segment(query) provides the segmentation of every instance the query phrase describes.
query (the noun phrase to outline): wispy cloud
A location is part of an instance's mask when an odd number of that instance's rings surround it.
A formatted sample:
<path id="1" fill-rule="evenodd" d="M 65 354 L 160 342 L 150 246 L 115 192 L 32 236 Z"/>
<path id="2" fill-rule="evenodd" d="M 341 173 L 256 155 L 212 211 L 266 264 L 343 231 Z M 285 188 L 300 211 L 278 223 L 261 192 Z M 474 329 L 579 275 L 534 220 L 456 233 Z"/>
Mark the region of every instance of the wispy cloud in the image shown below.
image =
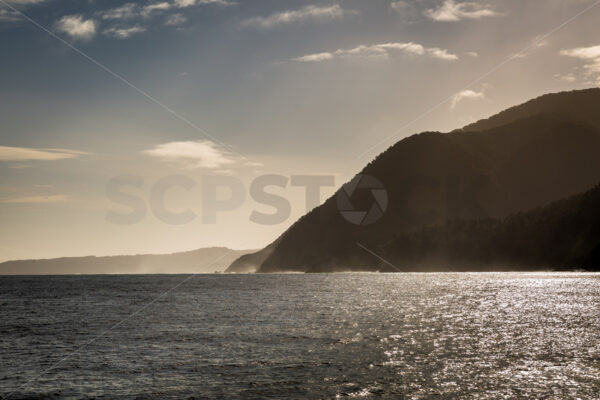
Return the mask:
<path id="1" fill-rule="evenodd" d="M 457 55 L 449 53 L 448 50 L 444 49 L 436 48 L 430 48 L 432 49 L 427 49 L 427 53 L 428 53 L 430 57 L 439 59 L 443 60 L 454 61 L 458 60 L 459 58 Z"/>
<path id="2" fill-rule="evenodd" d="M 187 7 L 192 6 L 196 4 L 196 0 L 175 0 L 175 4 L 179 7 Z"/>
<path id="3" fill-rule="evenodd" d="M 15 4 L 32 4 L 41 3 L 47 0 L 11 0 L 8 2 Z"/>
<path id="4" fill-rule="evenodd" d="M 20 15 L 17 13 L 11 10 L 4 8 L 0 4 L 0 21 L 8 22 L 12 22 L 20 20 Z"/>
<path id="5" fill-rule="evenodd" d="M 329 60 L 335 58 L 334 54 L 332 53 L 324 52 L 322 53 L 316 53 L 294 58 L 293 60 L 295 61 L 304 62 L 317 62 Z"/>
<path id="6" fill-rule="evenodd" d="M 93 19 L 85 19 L 80 15 L 70 15 L 68 16 L 64 16 L 56 22 L 56 29 L 65 33 L 75 39 L 89 40 L 96 34 L 97 24 Z"/>
<path id="7" fill-rule="evenodd" d="M 174 6 L 170 3 L 166 2 L 157 2 L 159 3 L 154 3 L 144 6 L 141 12 L 142 16 L 147 17 L 153 14 L 153 13 L 160 12 L 168 10 Z"/>
<path id="8" fill-rule="evenodd" d="M 67 149 L 40 149 L 20 147 L 16 147 L 0 146 L 0 161 L 52 161 L 75 158 L 88 153 Z"/>
<path id="9" fill-rule="evenodd" d="M 574 48 L 560 51 L 560 55 L 572 57 L 586 61 L 583 67 L 585 78 L 591 83 L 600 84 L 600 45 L 595 46 Z"/>
<path id="10" fill-rule="evenodd" d="M 309 22 L 328 22 L 334 20 L 343 18 L 345 14 L 354 12 L 344 10 L 338 5 L 322 7 L 311 5 L 297 10 L 291 10 L 275 13 L 265 17 L 259 16 L 242 21 L 242 27 L 253 27 L 263 29 L 270 29 L 285 24 Z"/>
<path id="11" fill-rule="evenodd" d="M 561 55 L 569 56 L 587 60 L 597 60 L 600 56 L 600 45 L 596 46 L 586 47 L 582 47 L 571 49 L 561 51 Z"/>
<path id="12" fill-rule="evenodd" d="M 486 5 L 475 2 L 457 2 L 454 0 L 445 0 L 439 7 L 427 10 L 423 13 L 431 19 L 436 21 L 453 22 L 465 19 L 480 19 L 486 17 L 495 17 L 505 15 Z"/>
<path id="13" fill-rule="evenodd" d="M 114 27 L 104 30 L 102 34 L 118 39 L 127 39 L 133 35 L 145 32 L 147 28 L 137 25 L 127 27 Z"/>
<path id="14" fill-rule="evenodd" d="M 225 0 L 175 0 L 174 3 L 176 7 L 183 8 L 192 6 L 197 5 L 212 5 L 231 6 L 237 3 L 231 1 Z"/>
<path id="15" fill-rule="evenodd" d="M 157 2 L 144 6 L 141 11 L 141 15 L 145 17 L 149 17 L 154 13 L 167 11 L 167 10 L 180 8 L 185 8 L 198 5 L 213 5 L 230 6 L 236 4 L 226 0 L 175 0 L 171 3 L 167 1 Z"/>
<path id="16" fill-rule="evenodd" d="M 143 154 L 156 158 L 162 161 L 184 169 L 197 169 L 201 168 L 210 169 L 218 169 L 235 162 L 230 155 L 222 151 L 215 143 L 205 140 L 199 141 L 190 141 L 170 142 L 157 145 L 151 149 L 142 151 Z"/>
<path id="17" fill-rule="evenodd" d="M 174 0 L 172 3 L 167 1 L 156 2 L 142 6 L 136 3 L 126 3 L 118 7 L 106 10 L 99 13 L 102 19 L 107 20 L 123 20 L 143 17 L 147 18 L 158 12 L 162 12 L 174 9 L 180 9 L 198 5 L 213 5 L 230 6 L 236 4 L 226 0 Z"/>
<path id="18" fill-rule="evenodd" d="M 420 11 L 416 6 L 414 2 L 405 1 L 403 0 L 393 1 L 390 4 L 390 8 L 396 12 L 401 18 L 405 22 L 412 23 L 417 21 L 420 17 Z"/>
<path id="19" fill-rule="evenodd" d="M 293 61 L 304 62 L 319 62 L 331 60 L 338 58 L 358 58 L 381 59 L 388 59 L 393 52 L 400 52 L 415 56 L 426 56 L 432 58 L 450 61 L 457 61 L 459 57 L 445 49 L 435 48 L 427 48 L 420 44 L 411 42 L 391 42 L 372 45 L 362 45 L 349 49 L 341 49 L 331 52 L 325 52 L 310 54 L 294 58 Z"/>
<path id="20" fill-rule="evenodd" d="M 8 22 L 17 21 L 21 19 L 21 15 L 20 14 L 12 10 L 4 4 L 0 2 L 0 21 Z M 14 5 L 25 6 L 44 2 L 46 0 L 7 0 L 5 1 Z"/>
<path id="21" fill-rule="evenodd" d="M 487 98 L 485 92 L 490 86 L 485 83 L 482 88 L 479 92 L 472 90 L 463 90 L 456 94 L 452 99 L 451 104 L 451 108 L 453 109 L 461 102 L 465 100 L 484 100 Z"/>
<path id="22" fill-rule="evenodd" d="M 561 80 L 562 81 L 570 83 L 573 83 L 577 81 L 577 79 L 574 73 L 569 73 L 565 74 L 555 74 L 554 77 Z"/>
<path id="23" fill-rule="evenodd" d="M 9 204 L 32 204 L 55 203 L 59 203 L 68 202 L 72 201 L 71 197 L 64 195 L 51 195 L 47 196 L 29 196 L 10 198 L 4 199 L 0 199 L 0 203 Z"/>
<path id="24" fill-rule="evenodd" d="M 183 24 L 187 22 L 187 18 L 182 14 L 173 14 L 168 17 L 165 21 L 165 25 L 170 26 L 178 26 Z"/>
<path id="25" fill-rule="evenodd" d="M 101 18 L 107 20 L 118 20 L 129 19 L 133 18 L 138 17 L 140 13 L 138 4 L 132 3 L 126 3 L 121 6 L 101 12 Z"/>
<path id="26" fill-rule="evenodd" d="M 407 1 L 401 0 L 399 1 L 393 1 L 390 3 L 390 7 L 394 10 L 400 13 L 404 12 L 408 10 L 412 9 L 412 4 Z"/>

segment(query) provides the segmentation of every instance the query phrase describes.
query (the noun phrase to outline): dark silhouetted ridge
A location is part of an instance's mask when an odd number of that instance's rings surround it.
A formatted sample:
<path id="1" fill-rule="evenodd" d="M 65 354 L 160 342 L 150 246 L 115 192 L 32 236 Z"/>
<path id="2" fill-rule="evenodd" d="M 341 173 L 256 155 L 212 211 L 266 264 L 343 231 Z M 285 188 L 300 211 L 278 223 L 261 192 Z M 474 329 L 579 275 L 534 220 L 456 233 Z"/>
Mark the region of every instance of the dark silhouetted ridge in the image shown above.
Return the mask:
<path id="1" fill-rule="evenodd" d="M 427 132 L 411 136 L 396 143 L 367 165 L 360 173 L 373 176 L 383 183 L 389 195 L 389 205 L 383 218 L 368 226 L 356 226 L 345 220 L 338 210 L 336 194 L 292 225 L 268 248 L 242 260 L 250 261 L 248 265 L 259 263 L 258 272 L 296 271 L 319 272 L 378 269 L 376 259 L 355 244 L 360 243 L 369 248 L 378 249 L 400 237 L 410 237 L 428 227 L 445 226 L 451 221 L 502 221 L 509 215 L 534 209 L 588 190 L 600 181 L 600 94 L 600 88 L 546 95 L 451 133 Z M 366 209 L 374 200 L 369 190 L 358 190 L 351 199 L 356 209 Z M 527 265 L 527 258 L 520 259 L 506 258 L 515 265 Z"/>
<path id="2" fill-rule="evenodd" d="M 600 89 L 596 88 L 589 89 L 547 94 L 531 100 L 523 104 L 512 107 L 493 116 L 487 119 L 481 120 L 462 128 L 463 131 L 482 131 L 505 125 L 512 122 L 535 115 L 544 113 L 553 114 L 559 116 L 563 119 L 573 120 L 587 123 L 600 129 L 600 113 L 598 112 L 597 105 L 600 101 Z"/>

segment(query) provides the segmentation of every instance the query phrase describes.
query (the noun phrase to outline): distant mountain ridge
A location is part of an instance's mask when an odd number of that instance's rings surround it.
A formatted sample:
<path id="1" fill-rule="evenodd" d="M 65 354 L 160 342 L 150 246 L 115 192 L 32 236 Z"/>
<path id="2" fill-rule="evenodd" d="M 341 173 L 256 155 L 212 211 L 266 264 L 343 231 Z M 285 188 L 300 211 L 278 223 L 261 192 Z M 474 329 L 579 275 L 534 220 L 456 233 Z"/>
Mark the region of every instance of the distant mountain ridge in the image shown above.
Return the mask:
<path id="1" fill-rule="evenodd" d="M 546 95 L 450 133 L 426 132 L 408 137 L 393 145 L 365 167 L 360 173 L 375 177 L 383 183 L 389 195 L 389 206 L 383 218 L 371 225 L 365 226 L 352 225 L 341 216 L 337 207 L 336 194 L 296 222 L 268 247 L 244 259 L 244 269 L 253 267 L 260 272 L 294 271 L 319 272 L 350 270 L 377 270 L 376 259 L 355 244 L 360 243 L 376 250 L 397 237 L 416 233 L 427 227 L 441 226 L 455 220 L 501 220 L 511 214 L 527 211 L 583 192 L 600 183 L 600 88 Z M 360 191 L 351 199 L 357 208 L 371 204 L 373 200 L 369 191 Z M 229 269 L 235 268 L 242 263 L 238 259 Z"/>
<path id="2" fill-rule="evenodd" d="M 17 260 L 0 263 L 0 275 L 43 275 L 66 274 L 148 274 L 171 273 L 205 273 L 222 272 L 236 259 L 245 254 L 252 252 L 252 250 L 233 250 L 223 247 L 212 247 L 183 252 L 168 254 L 154 254 L 136 255 L 69 257 L 33 260 Z"/>

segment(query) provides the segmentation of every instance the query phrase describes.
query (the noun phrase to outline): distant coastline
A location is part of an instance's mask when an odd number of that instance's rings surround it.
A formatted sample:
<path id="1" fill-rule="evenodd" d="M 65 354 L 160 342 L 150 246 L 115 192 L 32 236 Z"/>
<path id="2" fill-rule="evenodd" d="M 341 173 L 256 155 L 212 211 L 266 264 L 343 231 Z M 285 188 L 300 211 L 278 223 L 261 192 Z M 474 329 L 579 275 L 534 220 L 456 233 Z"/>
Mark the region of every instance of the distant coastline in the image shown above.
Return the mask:
<path id="1" fill-rule="evenodd" d="M 212 247 L 183 252 L 164 254 L 130 255 L 108 256 L 67 257 L 50 259 L 26 260 L 17 260 L 0 263 L 0 275 L 91 275 L 116 274 L 120 275 L 139 274 L 178 274 L 223 272 L 234 260 L 243 255 L 251 252 L 254 250 L 234 250 L 224 247 Z"/>

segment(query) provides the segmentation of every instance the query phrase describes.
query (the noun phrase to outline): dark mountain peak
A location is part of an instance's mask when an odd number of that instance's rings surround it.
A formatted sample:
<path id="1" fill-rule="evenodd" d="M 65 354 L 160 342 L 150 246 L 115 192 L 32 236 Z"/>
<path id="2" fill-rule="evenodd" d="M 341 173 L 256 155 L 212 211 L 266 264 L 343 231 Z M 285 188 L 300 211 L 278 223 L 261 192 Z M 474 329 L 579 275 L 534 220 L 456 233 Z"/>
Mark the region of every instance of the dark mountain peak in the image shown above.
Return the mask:
<path id="1" fill-rule="evenodd" d="M 356 246 L 356 242 L 375 249 L 400 237 L 407 237 L 428 227 L 443 226 L 452 220 L 475 221 L 501 221 L 509 215 L 527 211 L 585 191 L 600 182 L 600 103 L 600 88 L 546 95 L 510 109 L 491 118 L 450 133 L 425 132 L 402 139 L 379 155 L 360 172 L 375 178 L 383 184 L 390 202 L 382 218 L 368 225 L 355 225 L 342 217 L 335 194 L 318 207 L 298 220 L 271 245 L 257 253 L 240 258 L 232 269 L 246 270 L 255 267 L 260 272 L 294 271 L 321 272 L 352 270 L 371 270 L 376 267 L 372 256 Z M 355 192 L 351 201 L 355 209 L 364 210 L 374 201 L 369 189 Z M 389 253 L 402 260 L 401 245 Z M 450 234 L 461 235 L 460 229 L 449 225 Z M 425 249 L 429 236 L 421 236 L 425 242 L 419 244 Z M 481 234 L 496 232 L 491 228 Z M 531 228 L 532 235 L 541 232 Z"/>

